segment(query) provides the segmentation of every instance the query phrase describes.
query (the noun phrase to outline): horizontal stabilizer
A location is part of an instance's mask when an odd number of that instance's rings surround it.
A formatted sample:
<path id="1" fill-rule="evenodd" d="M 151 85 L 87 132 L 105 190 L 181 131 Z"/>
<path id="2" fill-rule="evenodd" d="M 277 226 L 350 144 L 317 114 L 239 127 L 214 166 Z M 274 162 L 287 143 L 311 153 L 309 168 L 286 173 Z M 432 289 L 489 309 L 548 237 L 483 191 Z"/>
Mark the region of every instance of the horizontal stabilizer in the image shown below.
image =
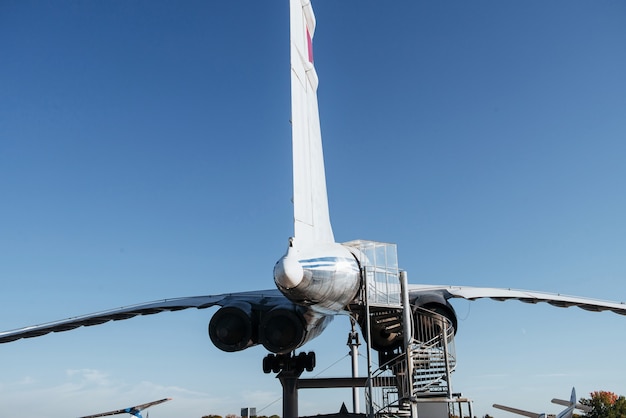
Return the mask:
<path id="1" fill-rule="evenodd" d="M 591 411 L 592 409 L 590 406 L 584 405 L 580 403 L 576 403 L 575 408 L 576 409 L 580 410 L 586 413 Z M 563 406 L 569 406 L 570 402 L 566 400 L 558 399 L 555 398 L 551 400 L 552 403 Z"/>

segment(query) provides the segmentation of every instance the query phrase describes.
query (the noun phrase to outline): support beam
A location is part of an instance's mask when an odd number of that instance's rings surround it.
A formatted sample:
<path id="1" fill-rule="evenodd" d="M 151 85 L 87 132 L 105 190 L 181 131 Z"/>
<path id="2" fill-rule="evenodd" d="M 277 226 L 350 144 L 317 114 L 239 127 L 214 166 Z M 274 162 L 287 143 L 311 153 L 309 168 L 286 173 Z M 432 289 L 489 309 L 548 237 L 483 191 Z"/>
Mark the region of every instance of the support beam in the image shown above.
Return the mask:
<path id="1" fill-rule="evenodd" d="M 368 383 L 368 378 L 366 377 L 348 378 L 336 377 L 334 378 L 321 378 L 299 379 L 297 385 L 299 389 L 337 388 L 364 388 Z M 396 384 L 396 378 L 393 376 L 383 376 L 374 378 L 371 383 L 373 387 L 394 387 Z"/>
<path id="2" fill-rule="evenodd" d="M 297 385 L 298 389 L 310 389 L 333 388 L 360 388 L 365 387 L 367 383 L 367 377 L 355 378 L 345 378 L 337 377 L 335 378 L 322 378 L 300 379 L 298 380 Z"/>

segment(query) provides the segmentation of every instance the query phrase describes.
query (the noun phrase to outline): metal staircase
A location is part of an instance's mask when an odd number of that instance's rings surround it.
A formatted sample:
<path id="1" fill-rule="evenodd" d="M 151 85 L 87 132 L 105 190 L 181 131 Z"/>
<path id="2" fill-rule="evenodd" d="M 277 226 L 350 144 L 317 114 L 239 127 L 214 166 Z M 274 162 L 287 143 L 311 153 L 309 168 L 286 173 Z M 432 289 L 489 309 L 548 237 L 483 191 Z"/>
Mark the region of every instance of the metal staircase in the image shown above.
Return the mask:
<path id="1" fill-rule="evenodd" d="M 416 328 L 413 341 L 410 347 L 410 356 L 413 366 L 414 394 L 425 393 L 445 393 L 449 392 L 448 380 L 456 365 L 456 356 L 454 342 L 454 328 L 450 320 L 439 314 L 418 308 L 418 324 L 413 324 Z"/>
<path id="2" fill-rule="evenodd" d="M 386 359 L 385 363 L 380 365 L 373 375 L 373 387 L 377 388 L 372 393 L 372 403 L 375 415 L 379 417 L 407 417 L 411 415 L 411 401 L 418 401 L 440 396 L 449 397 L 450 388 L 448 383 L 450 378 L 450 373 L 454 370 L 456 363 L 453 339 L 454 335 L 454 330 L 450 321 L 442 315 L 426 310 L 420 310 L 413 340 L 410 345 L 410 360 L 412 364 L 413 393 L 409 394 L 409 387 L 406 357 L 403 350 L 397 350 L 395 357 Z"/>
<path id="3" fill-rule="evenodd" d="M 456 357 L 454 343 L 454 326 L 448 318 L 435 312 L 420 308 L 412 308 L 409 304 L 406 273 L 399 271 L 395 244 L 358 240 L 343 244 L 354 249 L 353 254 L 359 259 L 364 279 L 362 297 L 360 304 L 363 314 L 359 322 L 366 336 L 368 347 L 368 381 L 365 394 L 369 417 L 415 417 L 420 404 L 437 404 L 441 406 L 434 416 L 449 416 L 448 407 L 454 401 L 451 393 L 450 376 L 456 365 Z M 383 338 L 382 342 L 405 341 L 401 346 L 389 351 L 379 352 L 378 368 L 374 370 L 371 354 L 372 346 L 376 347 L 376 338 Z M 404 330 L 413 328 L 411 339 L 404 334 Z M 376 335 L 372 335 L 371 329 L 376 329 Z"/>

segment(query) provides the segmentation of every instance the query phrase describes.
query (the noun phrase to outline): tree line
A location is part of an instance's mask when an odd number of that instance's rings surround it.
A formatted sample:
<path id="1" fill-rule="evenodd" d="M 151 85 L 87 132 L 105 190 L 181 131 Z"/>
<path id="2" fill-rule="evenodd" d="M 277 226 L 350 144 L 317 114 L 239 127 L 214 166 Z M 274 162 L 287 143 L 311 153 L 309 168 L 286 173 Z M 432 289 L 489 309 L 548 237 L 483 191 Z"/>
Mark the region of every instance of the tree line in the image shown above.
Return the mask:
<path id="1" fill-rule="evenodd" d="M 619 396 L 612 392 L 602 391 L 591 392 L 591 397 L 587 399 L 585 398 L 581 398 L 580 403 L 591 408 L 590 411 L 583 415 L 574 415 L 579 417 L 598 418 L 621 418 L 626 417 L 626 398 L 623 396 Z"/>

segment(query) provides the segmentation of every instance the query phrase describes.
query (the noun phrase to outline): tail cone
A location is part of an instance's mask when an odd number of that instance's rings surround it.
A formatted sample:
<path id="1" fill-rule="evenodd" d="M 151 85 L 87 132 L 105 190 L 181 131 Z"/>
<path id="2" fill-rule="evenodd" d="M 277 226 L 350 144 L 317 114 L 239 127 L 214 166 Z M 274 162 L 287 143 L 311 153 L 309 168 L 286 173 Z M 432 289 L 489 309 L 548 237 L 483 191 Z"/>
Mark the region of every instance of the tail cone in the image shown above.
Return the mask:
<path id="1" fill-rule="evenodd" d="M 291 289 L 297 287 L 302 282 L 304 275 L 303 269 L 295 253 L 297 253 L 291 245 L 288 249 L 287 254 L 280 259 L 276 264 L 274 268 L 274 279 L 277 286 L 281 289 Z"/>

